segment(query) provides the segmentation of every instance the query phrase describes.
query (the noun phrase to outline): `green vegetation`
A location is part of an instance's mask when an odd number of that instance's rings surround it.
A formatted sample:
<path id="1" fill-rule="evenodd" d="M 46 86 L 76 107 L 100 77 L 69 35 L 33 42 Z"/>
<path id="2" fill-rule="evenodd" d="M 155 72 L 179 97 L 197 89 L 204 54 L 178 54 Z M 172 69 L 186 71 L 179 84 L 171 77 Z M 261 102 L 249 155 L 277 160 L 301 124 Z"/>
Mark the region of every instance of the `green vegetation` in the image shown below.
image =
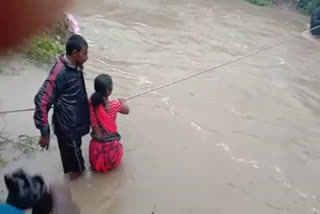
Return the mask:
<path id="1" fill-rule="evenodd" d="M 271 6 L 273 2 L 271 1 L 273 0 L 246 0 L 256 5 L 261 6 Z"/>
<path id="2" fill-rule="evenodd" d="M 297 7 L 301 9 L 309 14 L 316 8 L 320 6 L 320 0 L 299 0 L 297 4 Z"/>
<path id="3" fill-rule="evenodd" d="M 8 137 L 4 136 L 4 132 L 0 132 L 0 151 L 9 151 L 9 153 L 7 152 L 4 157 L 0 152 L 0 167 L 2 167 L 6 165 L 10 160 L 14 160 L 18 159 L 22 156 L 27 155 L 35 151 L 40 150 L 40 148 L 38 145 L 38 141 L 39 137 L 35 136 L 35 137 L 32 136 L 22 135 L 15 139 Z M 15 152 L 11 154 L 10 153 L 10 149 Z"/>
<path id="4" fill-rule="evenodd" d="M 37 150 L 40 150 L 40 148 L 38 144 L 39 137 L 37 136 L 20 135 L 17 140 L 16 142 L 16 146 L 18 150 L 22 152 L 22 154 L 28 154 L 33 152 Z"/>
<path id="5" fill-rule="evenodd" d="M 26 50 L 27 55 L 32 59 L 36 61 L 45 63 L 49 63 L 58 55 L 62 53 L 63 53 L 63 47 L 60 41 L 55 38 L 53 38 L 50 36 L 45 35 L 41 35 L 41 36 L 38 35 L 33 38 L 31 43 Z"/>
<path id="6" fill-rule="evenodd" d="M 309 14 L 316 8 L 320 6 L 320 0 L 246 0 L 256 5 L 263 6 L 281 5 L 285 4 L 289 5 Z"/>
<path id="7" fill-rule="evenodd" d="M 0 167 L 3 166 L 5 166 L 8 162 L 5 158 L 1 156 L 1 153 L 0 155 Z"/>
<path id="8" fill-rule="evenodd" d="M 34 136 L 21 135 L 17 138 L 8 137 L 5 133 L 0 130 L 0 169 L 6 166 L 10 161 L 15 160 L 33 153 L 35 151 L 40 151 L 41 149 L 39 145 L 38 146 L 38 141 L 39 137 L 37 136 L 32 137 Z M 6 196 L 7 194 L 5 189 L 0 188 L 0 203 L 4 201 L 5 201 Z"/>
<path id="9" fill-rule="evenodd" d="M 71 33 L 69 29 L 69 23 L 66 17 L 64 17 L 55 24 L 48 27 L 43 31 L 35 36 L 29 41 L 27 46 L 24 51 L 28 57 L 36 62 L 45 63 L 50 63 L 59 55 L 64 52 L 64 44 L 67 38 Z"/>

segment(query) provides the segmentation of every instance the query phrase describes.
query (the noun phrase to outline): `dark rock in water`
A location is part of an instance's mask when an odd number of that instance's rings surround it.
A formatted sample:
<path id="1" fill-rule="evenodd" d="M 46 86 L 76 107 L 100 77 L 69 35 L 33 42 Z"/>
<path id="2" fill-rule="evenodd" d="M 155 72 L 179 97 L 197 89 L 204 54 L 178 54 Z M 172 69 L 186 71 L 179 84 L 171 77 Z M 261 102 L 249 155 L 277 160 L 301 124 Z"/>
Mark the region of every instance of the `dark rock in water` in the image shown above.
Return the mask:
<path id="1" fill-rule="evenodd" d="M 319 36 L 320 36 L 320 7 L 316 8 L 312 13 L 311 16 L 311 20 L 310 29 L 312 29 L 314 30 L 311 30 L 312 35 Z M 314 28 L 317 27 L 319 28 L 313 29 Z"/>
<path id="2" fill-rule="evenodd" d="M 43 214 L 50 213 L 52 209 L 52 200 L 45 183 L 43 178 L 37 175 L 35 176 L 31 176 L 27 174 L 22 170 L 18 170 L 11 174 L 6 174 L 4 179 L 8 192 L 7 203 L 10 205 L 22 210 L 33 209 L 33 214 Z"/>

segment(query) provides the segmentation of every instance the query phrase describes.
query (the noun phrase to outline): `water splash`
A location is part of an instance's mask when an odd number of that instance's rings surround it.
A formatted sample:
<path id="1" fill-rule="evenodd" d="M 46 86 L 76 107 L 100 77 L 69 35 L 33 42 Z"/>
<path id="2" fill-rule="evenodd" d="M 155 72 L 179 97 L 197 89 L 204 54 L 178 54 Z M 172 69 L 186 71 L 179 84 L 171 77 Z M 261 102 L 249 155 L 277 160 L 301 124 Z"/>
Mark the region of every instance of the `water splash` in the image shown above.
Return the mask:
<path id="1" fill-rule="evenodd" d="M 305 198 L 309 198 L 308 195 L 302 192 L 299 192 L 299 196 L 300 195 Z"/>
<path id="2" fill-rule="evenodd" d="M 174 116 L 175 115 L 176 115 L 175 111 L 175 107 L 169 103 L 170 97 L 164 97 L 163 99 L 162 97 L 162 102 L 166 105 L 168 109 L 170 114 Z"/>
<path id="3" fill-rule="evenodd" d="M 254 160 L 250 161 L 249 160 L 249 164 L 251 164 L 251 166 L 257 169 L 258 169 L 260 168 L 259 164 L 260 163 Z"/>
<path id="4" fill-rule="evenodd" d="M 280 57 L 278 58 L 279 62 L 279 65 L 283 65 L 287 63 L 284 61 L 285 60 Z"/>
<path id="5" fill-rule="evenodd" d="M 277 166 L 276 166 L 273 168 L 277 171 L 275 172 L 282 173 L 283 173 L 281 169 Z"/>
<path id="6" fill-rule="evenodd" d="M 221 147 L 227 152 L 230 152 L 230 147 L 228 145 L 221 143 L 217 144 L 216 145 L 216 146 Z"/>
<path id="7" fill-rule="evenodd" d="M 202 129 L 199 125 L 193 122 L 191 122 L 190 126 L 191 124 L 191 128 L 192 127 L 198 131 L 201 131 Z"/>
<path id="8" fill-rule="evenodd" d="M 149 87 L 153 85 L 153 82 L 149 80 L 149 79 L 145 77 L 141 77 L 138 82 L 137 85 L 140 86 L 148 86 Z"/>

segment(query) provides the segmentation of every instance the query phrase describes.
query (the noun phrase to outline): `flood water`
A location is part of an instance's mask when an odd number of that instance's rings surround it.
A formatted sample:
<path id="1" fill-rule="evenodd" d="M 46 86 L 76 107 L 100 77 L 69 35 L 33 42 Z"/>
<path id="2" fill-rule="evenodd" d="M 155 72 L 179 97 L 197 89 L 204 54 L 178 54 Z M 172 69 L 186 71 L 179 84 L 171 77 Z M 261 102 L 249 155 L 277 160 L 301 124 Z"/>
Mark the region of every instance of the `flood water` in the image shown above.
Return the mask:
<path id="1" fill-rule="evenodd" d="M 119 117 L 118 122 L 125 150 L 125 156 L 121 167 L 106 176 L 88 171 L 83 178 L 71 184 L 74 198 L 81 207 L 82 213 L 101 214 L 181 213 L 185 214 L 232 213 L 259 213 L 263 214 L 290 213 L 320 213 L 320 145 L 317 141 L 320 137 L 320 76 L 319 72 L 320 43 L 305 33 L 279 47 L 158 91 L 130 100 L 131 115 Z M 81 33 L 88 39 L 90 46 L 90 58 L 85 67 L 87 88 L 90 94 L 93 88 L 92 79 L 101 72 L 111 74 L 114 79 L 114 97 L 127 97 L 179 78 L 202 71 L 266 47 L 305 30 L 308 18 L 285 10 L 257 7 L 240 0 L 135 0 L 130 1 L 112 0 L 81 0 L 73 11 L 80 23 Z M 33 96 L 47 74 L 45 70 L 21 63 L 17 74 L 2 74 L 0 80 L 0 110 L 32 107 Z M 41 172 L 50 180 L 62 179 L 62 168 L 54 139 L 49 152 L 39 152 L 8 165 L 1 174 L 21 166 L 33 172 Z M 37 135 L 38 131 L 34 127 L 31 112 L 0 116 L 5 132 L 13 136 L 20 134 Z M 83 149 L 87 160 L 88 137 L 85 137 Z"/>

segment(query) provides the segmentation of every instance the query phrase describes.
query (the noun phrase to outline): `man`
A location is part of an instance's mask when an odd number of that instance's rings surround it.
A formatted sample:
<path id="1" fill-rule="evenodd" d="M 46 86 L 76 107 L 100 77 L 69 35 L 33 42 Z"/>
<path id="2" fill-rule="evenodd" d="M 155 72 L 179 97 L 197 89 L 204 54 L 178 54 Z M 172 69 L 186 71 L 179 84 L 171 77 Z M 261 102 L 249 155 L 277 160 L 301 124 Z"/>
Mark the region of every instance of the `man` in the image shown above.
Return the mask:
<path id="1" fill-rule="evenodd" d="M 87 59 L 88 45 L 84 38 L 79 35 L 72 35 L 68 40 L 66 46 L 66 55 L 60 57 L 58 61 L 53 67 L 49 75 L 36 95 L 34 99 L 35 107 L 34 119 L 36 127 L 41 131 L 40 145 L 44 148 L 48 149 L 50 141 L 50 127 L 48 121 L 48 112 L 52 106 L 54 106 L 53 119 L 54 131 L 57 137 L 64 171 L 65 174 L 69 174 L 71 180 L 78 178 L 82 174 L 85 169 L 81 148 L 81 137 L 89 133 L 89 127 L 90 125 L 88 101 L 83 73 L 83 64 Z"/>
<path id="2" fill-rule="evenodd" d="M 26 3 L 21 7 L 17 7 L 14 5 L 18 5 L 22 2 L 15 0 L 10 1 L 1 1 L 0 25 L 1 29 L 6 29 L 6 31 L 0 35 L 0 55 L 6 52 L 5 51 L 14 47 L 24 42 L 25 38 L 36 32 L 43 27 L 53 22 L 64 13 L 63 11 L 70 0 L 45 1 L 41 0 L 36 0 Z M 73 201 L 72 202 L 70 189 L 66 185 L 51 185 L 50 187 L 52 195 L 53 207 L 52 214 L 78 214 L 81 212 Z M 7 204 L 0 204 L 0 213 L 13 214 L 22 214 L 25 212 Z M 11 17 L 9 21 L 4 21 L 3 17 Z M 30 14 L 33 14 L 31 18 Z"/>

